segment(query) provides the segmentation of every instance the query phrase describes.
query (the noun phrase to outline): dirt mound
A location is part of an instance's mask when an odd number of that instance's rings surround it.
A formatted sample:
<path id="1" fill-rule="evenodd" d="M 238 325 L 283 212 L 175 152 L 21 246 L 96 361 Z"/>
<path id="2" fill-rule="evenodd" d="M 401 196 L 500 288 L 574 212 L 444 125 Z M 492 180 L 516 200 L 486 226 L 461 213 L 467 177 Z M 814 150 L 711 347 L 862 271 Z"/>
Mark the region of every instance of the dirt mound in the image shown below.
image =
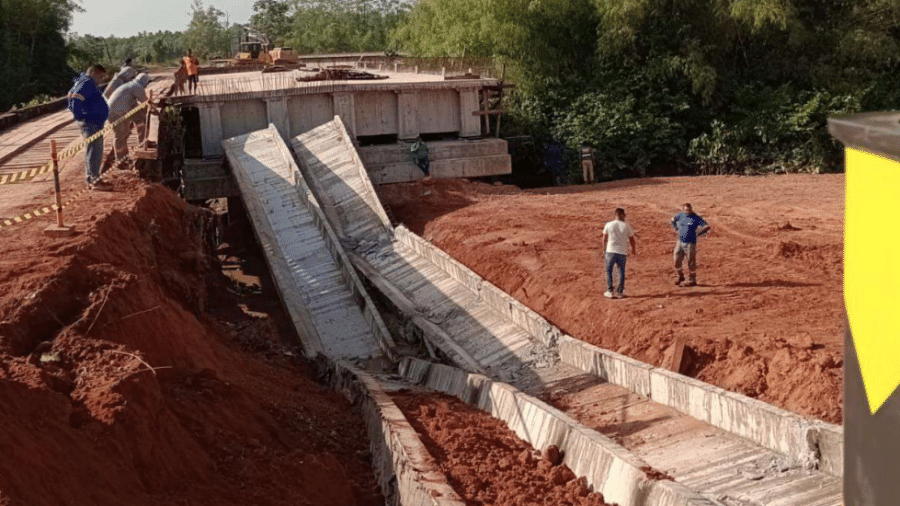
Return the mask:
<path id="1" fill-rule="evenodd" d="M 488 199 L 495 195 L 506 195 L 518 193 L 519 189 L 506 185 L 493 185 L 461 179 L 437 179 L 425 182 L 379 185 L 375 188 L 384 206 L 394 218 L 396 223 L 402 223 L 417 234 L 422 234 L 427 223 L 439 217 Z M 428 205 L 420 205 L 425 201 Z"/>
<path id="2" fill-rule="evenodd" d="M 0 270 L 6 290 L 0 297 L 0 450 L 0 503 L 16 505 L 97 504 L 189 504 L 193 505 L 294 504 L 383 504 L 372 474 L 364 427 L 345 400 L 310 381 L 306 365 L 294 358 L 297 353 L 280 346 L 272 320 L 243 315 L 218 268 L 210 236 L 215 222 L 211 213 L 188 205 L 166 189 L 120 175 L 117 192 L 91 195 L 67 216 L 82 233 L 68 240 L 42 237 L 37 227 L 23 227 L 0 245 Z M 246 342 L 253 341 L 254 354 L 247 351 Z"/>
<path id="3" fill-rule="evenodd" d="M 404 185 L 401 190 L 381 189 L 380 194 L 394 210 L 395 218 L 422 235 L 571 335 L 585 341 L 660 366 L 677 338 L 683 338 L 689 352 L 684 374 L 802 413 L 837 423 L 842 420 L 843 268 L 843 177 L 822 175 L 755 178 L 723 177 L 639 179 L 600 185 L 520 191 L 515 188 L 441 182 L 462 206 L 447 206 L 441 192 L 425 195 L 426 185 Z M 606 282 L 601 231 L 616 207 L 625 207 L 630 224 L 637 230 L 637 255 L 627 258 L 626 300 L 605 300 Z M 712 225 L 712 232 L 698 242 L 698 287 L 676 287 L 672 257 L 675 235 L 668 223 L 686 200 Z"/>
<path id="4" fill-rule="evenodd" d="M 561 464 L 562 458 L 558 450 L 550 447 L 543 457 L 515 435 L 504 423 L 477 409 L 447 395 L 432 393 L 402 391 L 394 394 L 394 400 L 416 430 L 439 467 L 446 474 L 451 485 L 467 504 L 476 505 L 517 506 L 535 504 L 546 504 L 580 506 L 605 506 L 602 494 L 590 493 L 584 478 L 577 478 L 567 466 Z"/>

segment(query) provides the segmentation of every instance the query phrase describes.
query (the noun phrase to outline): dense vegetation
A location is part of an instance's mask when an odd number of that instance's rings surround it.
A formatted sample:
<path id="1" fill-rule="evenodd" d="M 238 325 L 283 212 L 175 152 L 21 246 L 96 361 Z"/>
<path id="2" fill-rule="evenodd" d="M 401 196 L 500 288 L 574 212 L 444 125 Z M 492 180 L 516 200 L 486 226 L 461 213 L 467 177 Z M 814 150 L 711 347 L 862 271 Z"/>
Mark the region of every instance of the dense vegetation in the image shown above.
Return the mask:
<path id="1" fill-rule="evenodd" d="M 268 35 L 274 44 L 292 47 L 302 53 L 324 53 L 369 51 L 380 52 L 392 50 L 391 34 L 404 20 L 410 6 L 409 2 L 404 0 L 257 0 L 253 6 L 255 13 L 250 23 Z"/>
<path id="2" fill-rule="evenodd" d="M 900 109 L 900 2 L 887 0 L 256 0 L 250 25 L 268 36 L 274 44 L 291 46 L 305 53 L 357 51 L 398 51 L 419 56 L 496 57 L 519 86 L 506 108 L 512 111 L 503 124 L 505 135 L 530 135 L 536 160 L 549 144 L 562 143 L 570 156 L 582 143 L 595 146 L 604 176 L 626 169 L 641 173 L 663 171 L 737 172 L 782 169 L 790 171 L 830 170 L 840 166 L 840 147 L 827 135 L 825 118 L 840 112 Z M 243 30 L 216 7 L 193 0 L 191 21 L 183 32 L 142 33 L 128 38 L 67 34 L 72 11 L 79 8 L 75 0 L 0 0 L 0 110 L 40 93 L 63 93 L 71 75 L 92 60 L 116 65 L 129 56 L 144 64 L 175 62 L 187 47 L 203 58 L 232 56 Z"/>
<path id="3" fill-rule="evenodd" d="M 840 148 L 827 134 L 825 118 L 835 113 L 899 108 L 900 96 L 900 3 L 890 0 L 423 0 L 412 10 L 408 23 L 397 32 L 403 47 L 422 55 L 502 56 L 514 67 L 519 88 L 512 127 L 546 140 L 556 138 L 575 150 L 582 142 L 595 146 L 606 176 L 618 168 L 698 168 L 702 173 L 776 169 L 795 170 L 832 169 L 840 165 Z"/>
<path id="4" fill-rule="evenodd" d="M 34 96 L 57 94 L 67 89 L 70 82 L 71 72 L 66 63 L 66 43 L 64 36 L 70 26 L 72 13 L 79 7 L 74 0 L 0 0 L 0 111 L 4 111 L 14 104 L 30 101 Z"/>

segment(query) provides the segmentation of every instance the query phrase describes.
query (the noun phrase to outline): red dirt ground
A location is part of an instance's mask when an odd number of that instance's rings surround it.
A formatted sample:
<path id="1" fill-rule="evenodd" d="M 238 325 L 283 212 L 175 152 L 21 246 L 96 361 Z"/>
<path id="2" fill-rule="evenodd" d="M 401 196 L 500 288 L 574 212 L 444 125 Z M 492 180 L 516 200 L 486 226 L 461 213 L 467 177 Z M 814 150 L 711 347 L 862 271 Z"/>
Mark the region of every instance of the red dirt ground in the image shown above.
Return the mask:
<path id="1" fill-rule="evenodd" d="M 231 293 L 233 286 L 221 273 L 209 237 L 212 213 L 189 206 L 165 188 L 141 182 L 129 174 L 113 175 L 117 192 L 88 194 L 67 211 L 67 218 L 81 233 L 64 239 L 46 237 L 40 232 L 52 219 L 44 218 L 0 232 L 0 433 L 0 505 L 152 505 L 163 504 L 218 505 L 372 505 L 384 503 L 373 475 L 364 425 L 345 399 L 313 382 L 306 364 L 286 346 L 273 317 L 250 316 L 239 309 L 242 299 Z"/>
<path id="2" fill-rule="evenodd" d="M 577 478 L 567 466 L 560 464 L 561 458 L 558 453 L 546 452 L 543 457 L 534 455 L 534 450 L 519 438 L 501 421 L 450 396 L 428 392 L 401 391 L 393 394 L 393 399 L 417 432 L 438 466 L 447 476 L 450 484 L 469 506 L 528 506 L 538 504 L 561 506 L 605 506 L 602 494 L 590 493 L 584 478 Z"/>
<path id="3" fill-rule="evenodd" d="M 792 175 L 761 177 L 652 178 L 584 186 L 523 191 L 513 187 L 454 180 L 380 186 L 377 191 L 397 219 L 539 313 L 572 336 L 655 365 L 662 365 L 677 337 L 685 338 L 689 365 L 683 372 L 702 380 L 804 414 L 835 423 L 842 422 L 843 329 L 842 266 L 844 182 L 843 175 Z M 637 233 L 637 255 L 628 257 L 626 299 L 610 300 L 602 297 L 606 287 L 603 260 L 602 228 L 620 205 Z M 691 202 L 696 212 L 709 222 L 713 230 L 698 243 L 698 287 L 676 287 L 672 258 L 675 235 L 668 222 L 684 202 Z"/>

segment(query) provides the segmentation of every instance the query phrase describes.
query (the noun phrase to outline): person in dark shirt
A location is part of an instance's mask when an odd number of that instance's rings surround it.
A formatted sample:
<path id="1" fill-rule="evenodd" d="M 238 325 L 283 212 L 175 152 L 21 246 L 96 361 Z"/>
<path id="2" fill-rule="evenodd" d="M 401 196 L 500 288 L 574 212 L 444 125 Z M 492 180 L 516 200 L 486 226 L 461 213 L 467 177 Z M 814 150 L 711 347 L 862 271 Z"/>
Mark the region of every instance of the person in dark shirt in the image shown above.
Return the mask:
<path id="1" fill-rule="evenodd" d="M 685 286 L 696 286 L 696 253 L 697 237 L 705 234 L 710 231 L 710 226 L 698 215 L 693 212 L 691 204 L 686 202 L 683 207 L 683 211 L 672 218 L 671 225 L 678 234 L 673 256 L 676 273 L 678 277 L 675 285 L 681 285 L 685 280 L 682 268 L 683 259 L 687 256 L 689 273 L 689 279 Z"/>
<path id="2" fill-rule="evenodd" d="M 429 168 L 430 166 L 429 151 L 428 147 L 419 136 L 414 144 L 410 148 L 410 153 L 414 163 L 424 172 L 424 180 L 430 180 L 431 178 Z"/>
<path id="3" fill-rule="evenodd" d="M 81 130 L 82 135 L 85 139 L 93 135 L 101 130 L 108 117 L 109 109 L 107 102 L 98 88 L 96 84 L 106 76 L 106 70 L 101 64 L 93 64 L 83 73 L 77 77 L 67 96 L 68 108 L 72 113 Z M 100 167 L 103 155 L 103 137 L 99 136 L 85 147 L 85 161 L 86 181 L 90 189 L 99 190 L 110 190 L 112 186 L 100 180 Z"/>

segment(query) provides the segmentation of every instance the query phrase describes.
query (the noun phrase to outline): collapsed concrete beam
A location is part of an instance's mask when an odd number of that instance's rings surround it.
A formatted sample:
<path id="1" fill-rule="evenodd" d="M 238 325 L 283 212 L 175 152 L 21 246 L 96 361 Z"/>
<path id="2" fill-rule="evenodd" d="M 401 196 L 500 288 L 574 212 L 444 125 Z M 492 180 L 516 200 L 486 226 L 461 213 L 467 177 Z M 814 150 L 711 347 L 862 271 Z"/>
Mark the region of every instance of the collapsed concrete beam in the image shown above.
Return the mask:
<path id="1" fill-rule="evenodd" d="M 317 202 L 305 184 L 293 157 L 275 127 L 224 140 L 223 145 L 257 235 L 262 246 L 280 296 L 298 331 L 308 356 L 322 353 L 332 358 L 378 359 L 383 356 L 393 358 L 394 343 Z"/>
<path id="2" fill-rule="evenodd" d="M 375 475 L 387 503 L 392 506 L 464 506 L 464 502 L 449 484 L 446 476 L 440 471 L 416 432 L 390 397 L 374 377 L 344 362 L 329 363 L 323 360 L 318 366 L 327 377 L 330 385 L 359 407 L 364 417 L 369 438 Z"/>
<path id="3" fill-rule="evenodd" d="M 522 439 L 541 452 L 551 445 L 556 445 L 564 454 L 563 462 L 579 477 L 585 477 L 594 491 L 602 493 L 605 501 L 623 506 L 714 506 L 718 504 L 674 481 L 650 479 L 644 470 L 648 464 L 611 439 L 581 424 L 555 408 L 516 389 L 511 385 L 495 381 L 485 376 L 471 373 L 452 367 L 436 364 L 413 358 L 404 358 L 399 365 L 401 374 L 410 381 L 453 396 L 488 413 L 501 420 Z"/>

